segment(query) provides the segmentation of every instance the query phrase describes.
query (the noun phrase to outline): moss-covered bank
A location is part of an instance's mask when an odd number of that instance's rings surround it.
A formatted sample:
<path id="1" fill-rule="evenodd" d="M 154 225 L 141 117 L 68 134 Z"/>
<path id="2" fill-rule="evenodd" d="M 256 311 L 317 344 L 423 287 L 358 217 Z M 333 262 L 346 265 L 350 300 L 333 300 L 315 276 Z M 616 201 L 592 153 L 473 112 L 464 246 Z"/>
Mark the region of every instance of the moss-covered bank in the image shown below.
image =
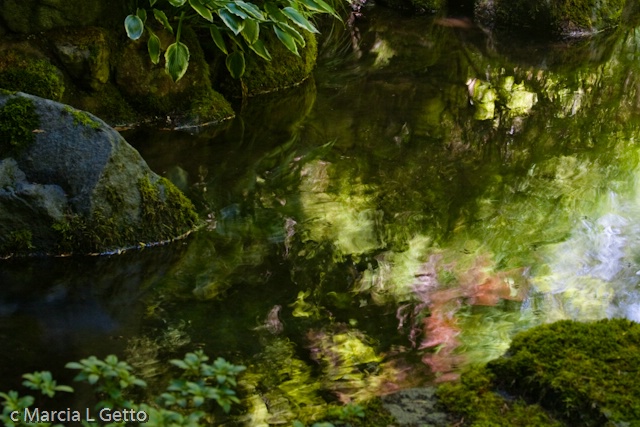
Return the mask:
<path id="1" fill-rule="evenodd" d="M 640 324 L 623 319 L 612 319 L 589 323 L 562 321 L 537 327 L 516 336 L 506 354 L 483 367 L 474 369 L 464 374 L 459 383 L 441 385 L 439 395 L 442 404 L 465 419 L 465 425 L 528 426 L 559 426 L 561 421 L 567 425 L 594 426 L 640 426 Z"/>

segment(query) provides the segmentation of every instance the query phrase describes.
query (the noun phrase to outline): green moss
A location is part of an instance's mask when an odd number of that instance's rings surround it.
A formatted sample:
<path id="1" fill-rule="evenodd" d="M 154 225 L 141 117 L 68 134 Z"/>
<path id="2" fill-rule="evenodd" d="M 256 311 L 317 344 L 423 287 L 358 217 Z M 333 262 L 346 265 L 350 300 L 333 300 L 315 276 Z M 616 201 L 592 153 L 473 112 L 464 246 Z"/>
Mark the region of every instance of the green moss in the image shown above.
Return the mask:
<path id="1" fill-rule="evenodd" d="M 7 100 L 4 106 L 0 107 L 0 157 L 5 157 L 12 153 L 23 149 L 35 141 L 35 135 L 33 131 L 37 129 L 40 124 L 40 120 L 33 103 L 30 99 L 23 97 L 14 97 Z"/>
<path id="2" fill-rule="evenodd" d="M 47 61 L 42 59 L 37 59 L 31 58 L 15 50 L 7 50 L 0 53 L 0 87 L 10 90 L 23 92 L 58 101 L 62 99 L 65 88 L 61 72 Z"/>
<path id="3" fill-rule="evenodd" d="M 491 362 L 487 367 L 498 376 L 498 385 L 527 398 L 539 401 L 545 406 L 564 416 L 569 420 L 582 426 L 622 425 L 627 422 L 637 427 L 640 423 L 640 324 L 623 319 L 613 319 L 590 323 L 563 321 L 538 327 L 518 335 L 514 338 L 507 356 Z"/>
<path id="4" fill-rule="evenodd" d="M 96 130 L 102 127 L 100 123 L 92 119 L 89 115 L 82 111 L 73 108 L 69 106 L 64 106 L 63 112 L 69 114 L 73 117 L 74 125 L 78 126 L 80 125 Z"/>
<path id="5" fill-rule="evenodd" d="M 459 382 L 455 383 L 446 383 L 439 386 L 437 394 L 441 405 L 448 411 L 453 413 L 462 421 L 456 425 L 492 427 L 536 427 L 549 426 L 560 427 L 564 424 L 554 420 L 538 405 L 529 405 L 521 400 L 509 400 L 496 392 L 494 383 L 495 378 L 492 372 L 485 367 L 477 367 L 469 370 L 463 374 Z"/>

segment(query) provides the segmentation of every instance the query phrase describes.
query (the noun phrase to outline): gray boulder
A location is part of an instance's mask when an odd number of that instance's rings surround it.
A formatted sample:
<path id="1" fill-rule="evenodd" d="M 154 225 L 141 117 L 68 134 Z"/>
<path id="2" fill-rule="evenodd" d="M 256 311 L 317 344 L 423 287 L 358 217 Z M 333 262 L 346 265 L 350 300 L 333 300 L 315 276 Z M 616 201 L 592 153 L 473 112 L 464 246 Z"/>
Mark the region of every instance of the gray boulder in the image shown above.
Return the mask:
<path id="1" fill-rule="evenodd" d="M 127 143 L 117 132 L 95 116 L 56 102 L 21 93 L 12 94 L 6 92 L 0 94 L 0 256 L 30 253 L 104 252 L 130 246 L 172 239 L 194 228 L 197 222 L 197 216 L 190 201 L 170 182 L 152 172 L 136 150 Z"/>

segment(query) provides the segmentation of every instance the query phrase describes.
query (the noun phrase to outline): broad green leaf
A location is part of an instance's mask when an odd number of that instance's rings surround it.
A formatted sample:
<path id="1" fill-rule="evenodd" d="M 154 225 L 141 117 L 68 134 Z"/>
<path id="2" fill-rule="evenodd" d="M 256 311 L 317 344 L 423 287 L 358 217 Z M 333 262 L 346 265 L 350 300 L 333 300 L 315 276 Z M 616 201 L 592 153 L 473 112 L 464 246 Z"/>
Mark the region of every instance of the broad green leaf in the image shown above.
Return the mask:
<path id="1" fill-rule="evenodd" d="M 248 14 L 246 13 L 234 3 L 226 3 L 225 6 L 226 9 L 233 14 L 245 20 L 248 16 Z"/>
<path id="2" fill-rule="evenodd" d="M 306 42 L 303 36 L 295 29 L 287 24 L 279 23 L 277 25 L 281 29 L 287 33 L 302 47 L 306 46 Z"/>
<path id="3" fill-rule="evenodd" d="M 175 7 L 179 7 L 183 6 L 186 2 L 186 0 L 168 0 L 171 5 Z"/>
<path id="4" fill-rule="evenodd" d="M 189 64 L 189 58 L 190 56 L 188 47 L 184 44 L 180 42 L 177 42 L 170 45 L 165 53 L 165 69 L 174 82 L 176 82 L 184 76 Z"/>
<path id="5" fill-rule="evenodd" d="M 150 0 L 150 6 L 153 7 L 154 5 L 157 1 L 158 0 Z"/>
<path id="6" fill-rule="evenodd" d="M 250 46 L 258 40 L 259 36 L 259 23 L 252 19 L 248 19 L 244 21 L 244 27 L 242 31 L 242 35 Z"/>
<path id="7" fill-rule="evenodd" d="M 166 29 L 171 33 L 173 34 L 173 29 L 169 22 L 167 17 L 165 13 L 162 11 L 158 9 L 153 9 L 154 16 L 158 22 L 160 22 L 163 26 Z"/>
<path id="8" fill-rule="evenodd" d="M 218 26 L 212 25 L 210 28 L 211 37 L 218 48 L 223 52 L 228 55 L 228 52 L 223 38 L 222 35 L 217 27 Z"/>
<path id="9" fill-rule="evenodd" d="M 250 16 L 261 21 L 265 21 L 265 17 L 261 10 L 255 5 L 252 3 L 248 3 L 241 0 L 236 0 L 236 5 L 246 12 Z"/>
<path id="10" fill-rule="evenodd" d="M 261 40 L 257 40 L 254 44 L 250 45 L 249 44 L 249 48 L 259 56 L 264 59 L 270 62 L 272 58 L 270 54 Z"/>
<path id="11" fill-rule="evenodd" d="M 266 2 L 268 3 L 265 3 L 265 9 L 270 17 L 277 23 L 287 23 L 288 19 L 276 5 L 270 2 Z"/>
<path id="12" fill-rule="evenodd" d="M 147 19 L 147 11 L 144 9 L 137 8 L 136 15 L 142 20 L 143 24 L 145 24 Z"/>
<path id="13" fill-rule="evenodd" d="M 226 9 L 219 9 L 218 14 L 226 26 L 236 35 L 240 33 L 244 26 L 244 22 L 240 20 Z"/>
<path id="14" fill-rule="evenodd" d="M 210 10 L 205 6 L 198 0 L 189 0 L 189 3 L 194 10 L 201 16 L 205 19 L 210 22 L 213 22 L 213 16 Z"/>
<path id="15" fill-rule="evenodd" d="M 277 26 L 273 26 L 276 35 L 285 47 L 297 56 L 299 56 L 296 43 L 293 37 L 286 32 L 281 29 Z"/>
<path id="16" fill-rule="evenodd" d="M 147 43 L 148 51 L 151 60 L 153 64 L 158 64 L 159 62 L 160 53 L 161 49 L 160 44 L 160 39 L 155 34 L 151 34 Z"/>
<path id="17" fill-rule="evenodd" d="M 302 28 L 312 33 L 319 33 L 315 26 L 310 22 L 297 10 L 291 7 L 285 7 L 281 12 L 288 17 L 293 23 Z"/>
<path id="18" fill-rule="evenodd" d="M 327 13 L 331 14 L 333 16 L 337 19 L 342 21 L 342 19 L 337 13 L 334 8 L 322 0 L 297 0 L 298 2 L 314 12 Z"/>
<path id="19" fill-rule="evenodd" d="M 144 30 L 144 25 L 142 21 L 138 16 L 134 15 L 128 15 L 125 20 L 125 29 L 128 36 L 131 40 L 135 40 L 139 39 L 142 34 Z"/>
<path id="20" fill-rule="evenodd" d="M 230 73 L 232 77 L 237 79 L 241 78 L 245 71 L 245 61 L 243 53 L 239 51 L 236 51 L 227 56 L 226 61 L 226 66 Z"/>

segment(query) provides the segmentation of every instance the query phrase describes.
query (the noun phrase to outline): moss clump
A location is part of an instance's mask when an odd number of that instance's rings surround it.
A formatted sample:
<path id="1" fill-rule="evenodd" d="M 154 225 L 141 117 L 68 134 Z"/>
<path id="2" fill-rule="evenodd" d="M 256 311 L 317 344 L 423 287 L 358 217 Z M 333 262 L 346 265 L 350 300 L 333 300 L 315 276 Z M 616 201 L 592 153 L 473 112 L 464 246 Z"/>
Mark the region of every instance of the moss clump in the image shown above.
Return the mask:
<path id="1" fill-rule="evenodd" d="M 49 99 L 60 101 L 64 93 L 65 88 L 62 75 L 60 71 L 46 60 L 31 58 L 15 50 L 7 50 L 0 53 L 0 87 L 10 90 L 23 92 Z"/>
<path id="2" fill-rule="evenodd" d="M 442 384 L 438 389 L 437 395 L 441 405 L 464 421 L 455 425 L 474 426 L 511 427 L 541 427 L 545 426 L 554 427 L 560 427 L 564 424 L 554 420 L 538 405 L 529 405 L 521 400 L 509 400 L 496 392 L 495 387 L 495 375 L 485 367 L 476 367 L 464 373 L 459 382 Z"/>
<path id="3" fill-rule="evenodd" d="M 138 181 L 138 188 L 141 198 L 141 222 L 145 224 L 144 235 L 151 239 L 161 240 L 173 238 L 193 228 L 198 223 L 198 217 L 192 202 L 188 199 L 169 181 L 165 178 L 160 178 L 153 184 L 147 175 Z"/>
<path id="4" fill-rule="evenodd" d="M 514 339 L 506 356 L 489 363 L 488 367 L 496 376 L 498 385 L 525 398 L 539 401 L 546 407 L 564 416 L 575 425 L 588 426 L 619 425 L 640 426 L 640 324 L 623 319 L 612 319 L 591 323 L 583 323 L 571 321 L 562 321 L 538 327 L 518 335 Z"/>
<path id="5" fill-rule="evenodd" d="M 4 106 L 0 107 L 0 157 L 5 157 L 14 152 L 20 151 L 35 141 L 35 135 L 33 131 L 37 129 L 40 124 L 40 120 L 33 103 L 30 99 L 23 97 L 14 97 L 7 100 Z"/>
<path id="6" fill-rule="evenodd" d="M 81 125 L 92 129 L 97 130 L 101 127 L 100 123 L 94 120 L 86 113 L 68 106 L 64 106 L 63 112 L 69 114 L 73 117 L 74 125 L 78 126 Z"/>

